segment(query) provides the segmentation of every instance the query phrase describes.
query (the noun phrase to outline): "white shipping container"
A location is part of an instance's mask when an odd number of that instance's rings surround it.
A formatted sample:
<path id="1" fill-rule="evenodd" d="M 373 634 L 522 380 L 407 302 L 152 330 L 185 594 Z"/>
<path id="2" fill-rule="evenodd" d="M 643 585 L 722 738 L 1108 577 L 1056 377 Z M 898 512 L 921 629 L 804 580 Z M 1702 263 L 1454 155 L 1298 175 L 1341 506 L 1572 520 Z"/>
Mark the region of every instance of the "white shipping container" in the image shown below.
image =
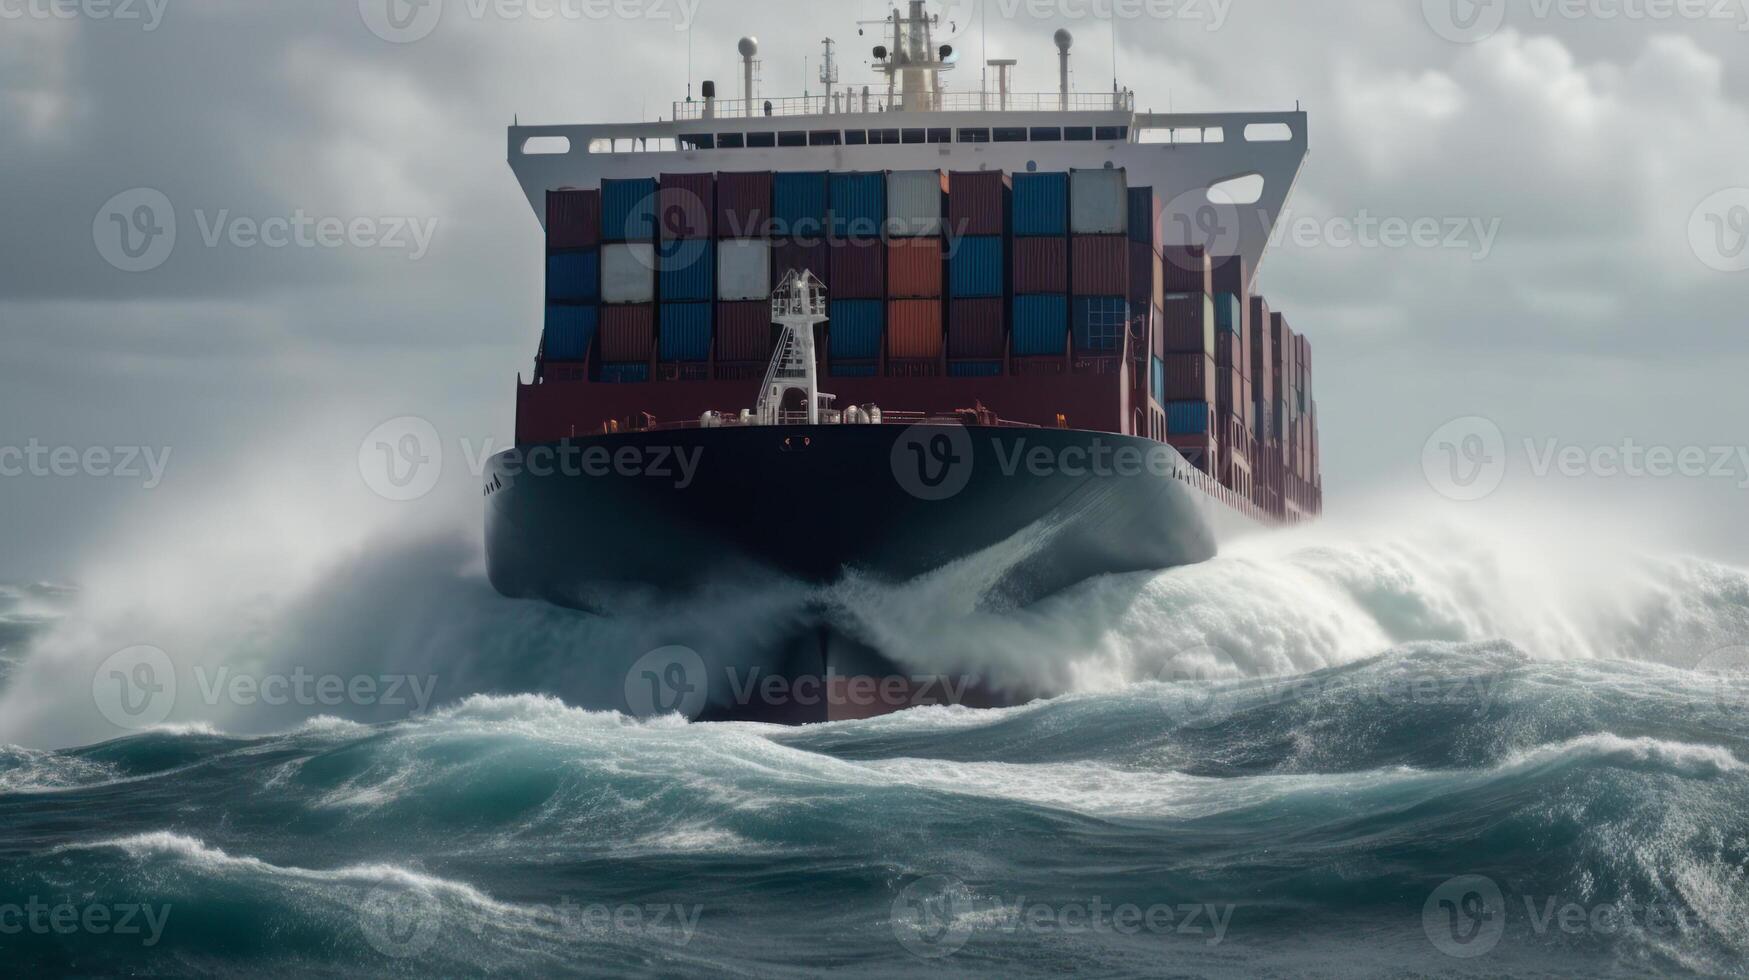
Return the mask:
<path id="1" fill-rule="evenodd" d="M 771 270 L 771 243 L 762 239 L 725 239 L 718 242 L 718 299 L 725 301 L 752 301 L 769 299 L 770 294 Z"/>
<path id="2" fill-rule="evenodd" d="M 928 237 L 942 234 L 944 227 L 944 199 L 943 176 L 939 170 L 923 171 L 892 171 L 887 176 L 887 235 L 894 237 Z"/>
<path id="3" fill-rule="evenodd" d="M 639 304 L 655 302 L 656 268 L 655 245 L 648 243 L 630 243 L 626 244 L 606 244 L 601 247 L 601 297 L 604 304 Z"/>
<path id="4" fill-rule="evenodd" d="M 1124 169 L 1072 170 L 1070 182 L 1070 232 L 1077 235 L 1104 235 L 1127 234 L 1128 206 L 1127 176 Z"/>

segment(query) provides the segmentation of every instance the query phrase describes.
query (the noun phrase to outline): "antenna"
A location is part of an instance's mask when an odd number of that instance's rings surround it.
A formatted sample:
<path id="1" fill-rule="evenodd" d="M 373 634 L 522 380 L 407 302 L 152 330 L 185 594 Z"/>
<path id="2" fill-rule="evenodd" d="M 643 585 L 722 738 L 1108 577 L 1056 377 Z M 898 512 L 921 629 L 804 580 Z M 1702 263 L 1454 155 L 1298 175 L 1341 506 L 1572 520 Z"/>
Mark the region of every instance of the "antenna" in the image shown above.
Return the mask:
<path id="1" fill-rule="evenodd" d="M 839 82 L 839 71 L 834 52 L 834 40 L 828 37 L 823 40 L 824 54 L 818 79 L 823 83 L 826 105 L 830 107 L 833 95 L 834 86 Z"/>

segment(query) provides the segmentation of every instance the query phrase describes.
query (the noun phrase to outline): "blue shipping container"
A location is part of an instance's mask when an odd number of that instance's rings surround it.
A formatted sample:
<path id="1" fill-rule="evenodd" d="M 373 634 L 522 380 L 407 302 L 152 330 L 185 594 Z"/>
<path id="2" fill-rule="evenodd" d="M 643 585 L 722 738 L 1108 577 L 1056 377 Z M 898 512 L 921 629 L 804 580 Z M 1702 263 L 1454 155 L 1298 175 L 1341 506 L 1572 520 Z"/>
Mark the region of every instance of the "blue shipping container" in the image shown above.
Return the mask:
<path id="1" fill-rule="evenodd" d="M 659 360 L 665 362 L 708 361 L 711 347 L 714 302 L 692 302 L 687 303 L 664 303 L 660 309 L 659 342 Z"/>
<path id="2" fill-rule="evenodd" d="M 886 214 L 886 179 L 884 173 L 834 173 L 830 175 L 829 193 L 832 233 L 837 238 L 879 238 L 885 222 Z"/>
<path id="3" fill-rule="evenodd" d="M 1219 293 L 1214 296 L 1217 330 L 1221 330 L 1241 337 L 1244 323 L 1242 301 L 1238 295 L 1231 293 Z"/>
<path id="4" fill-rule="evenodd" d="M 1128 190 L 1129 213 L 1128 217 L 1129 239 L 1134 242 L 1160 247 L 1163 243 L 1156 240 L 1157 224 L 1160 215 L 1153 189 L 1149 187 L 1133 187 Z"/>
<path id="5" fill-rule="evenodd" d="M 1165 365 L 1162 358 L 1156 356 L 1151 359 L 1151 390 L 1155 401 L 1162 404 L 1166 402 L 1165 395 Z"/>
<path id="6" fill-rule="evenodd" d="M 601 235 L 605 241 L 651 241 L 656 237 L 657 193 L 657 180 L 651 179 L 607 179 L 602 182 Z"/>
<path id="7" fill-rule="evenodd" d="M 1169 434 L 1197 435 L 1208 434 L 1210 419 L 1210 409 L 1207 403 L 1198 401 L 1169 402 L 1165 405 Z"/>
<path id="8" fill-rule="evenodd" d="M 775 174 L 773 183 L 772 238 L 821 239 L 825 235 L 828 209 L 828 175 L 823 172 L 792 172 Z"/>
<path id="9" fill-rule="evenodd" d="M 570 252 L 555 253 L 548 257 L 547 288 L 547 300 L 552 301 L 583 302 L 598 300 L 600 291 L 599 252 L 595 248 Z"/>
<path id="10" fill-rule="evenodd" d="M 858 378 L 872 378 L 878 376 L 878 365 L 872 364 L 832 364 L 828 374 L 833 377 Z"/>
<path id="11" fill-rule="evenodd" d="M 717 264 L 714 244 L 708 240 L 690 239 L 664 242 L 657 247 L 660 297 L 663 302 L 701 302 L 716 299 L 715 273 Z"/>
<path id="12" fill-rule="evenodd" d="M 605 383 L 641 383 L 649 381 L 649 364 L 640 362 L 638 363 L 623 363 L 603 364 L 600 369 L 599 380 Z"/>
<path id="13" fill-rule="evenodd" d="M 594 306 L 571 306 L 549 305 L 546 310 L 543 347 L 545 359 L 552 361 L 586 361 L 598 325 L 598 309 Z"/>
<path id="14" fill-rule="evenodd" d="M 835 300 L 830 302 L 829 354 L 832 359 L 876 359 L 880 354 L 885 324 L 886 304 L 879 300 Z"/>
<path id="15" fill-rule="evenodd" d="M 949 272 L 950 296 L 958 298 L 999 297 L 1003 295 L 1004 276 L 1003 239 L 999 236 L 966 236 L 950 243 Z"/>
<path id="16" fill-rule="evenodd" d="M 996 377 L 1001 375 L 1003 366 L 1001 361 L 953 361 L 948 363 L 948 376 L 959 378 L 979 378 Z"/>
<path id="17" fill-rule="evenodd" d="M 1076 297 L 1073 302 L 1073 316 L 1077 351 L 1120 352 L 1128 325 L 1128 303 L 1125 297 Z"/>
<path id="18" fill-rule="evenodd" d="M 1013 300 L 1012 335 L 1013 353 L 1018 356 L 1064 354 L 1068 335 L 1068 296 L 1059 294 L 1015 296 Z"/>
<path id="19" fill-rule="evenodd" d="M 1068 232 L 1069 175 L 1065 173 L 1017 173 L 1013 175 L 1011 229 L 1015 236 L 1066 236 Z"/>

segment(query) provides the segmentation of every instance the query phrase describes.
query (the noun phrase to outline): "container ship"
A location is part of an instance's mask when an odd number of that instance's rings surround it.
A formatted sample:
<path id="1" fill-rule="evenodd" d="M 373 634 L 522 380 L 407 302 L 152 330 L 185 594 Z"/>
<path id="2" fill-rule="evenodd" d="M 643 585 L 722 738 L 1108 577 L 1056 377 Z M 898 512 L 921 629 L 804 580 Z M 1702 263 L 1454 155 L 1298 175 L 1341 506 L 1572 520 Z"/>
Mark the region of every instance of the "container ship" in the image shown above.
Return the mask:
<path id="1" fill-rule="evenodd" d="M 950 92 L 945 77 L 962 66 L 937 17 L 915 0 L 876 25 L 869 86 L 839 86 L 835 42 L 825 41 L 820 94 L 769 100 L 757 94 L 758 42 L 740 41 L 741 99 L 719 99 L 711 81 L 661 122 L 511 127 L 508 159 L 546 233 L 545 325 L 531 377 L 517 379 L 515 448 L 492 459 L 485 476 L 489 578 L 502 594 L 606 613 L 629 591 L 679 597 L 710 583 L 768 573 L 825 586 L 850 573 L 900 583 L 966 562 L 999 562 L 989 592 L 1020 606 L 1092 577 L 1207 561 L 1232 534 L 1314 519 L 1323 505 L 1310 343 L 1255 289 L 1263 252 L 1307 153 L 1304 112 L 1166 114 L 1138 111 L 1133 91 L 1085 94 L 1070 90 L 1071 35 L 1055 32 L 1058 92 L 1011 93 L 1013 59 L 986 62 L 977 92 Z M 823 610 L 780 642 L 732 654 L 740 666 L 787 678 L 911 677 Z M 689 715 L 809 721 L 871 713 L 879 704 L 751 705 L 718 689 L 716 653 L 704 648 L 705 691 Z M 973 683 L 961 700 L 999 705 L 1031 695 Z"/>

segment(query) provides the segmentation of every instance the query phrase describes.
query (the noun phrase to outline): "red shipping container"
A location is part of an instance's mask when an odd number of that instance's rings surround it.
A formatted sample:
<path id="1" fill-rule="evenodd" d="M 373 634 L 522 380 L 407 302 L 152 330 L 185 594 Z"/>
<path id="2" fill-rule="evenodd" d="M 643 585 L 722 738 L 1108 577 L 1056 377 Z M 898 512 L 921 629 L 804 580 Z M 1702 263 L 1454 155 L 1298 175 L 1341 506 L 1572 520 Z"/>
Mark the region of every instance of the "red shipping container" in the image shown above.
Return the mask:
<path id="1" fill-rule="evenodd" d="M 1199 401 L 1209 405 L 1216 402 L 1215 376 L 1217 370 L 1212 358 L 1205 354 L 1193 353 L 1167 354 L 1162 357 L 1165 377 L 1164 401 Z"/>
<path id="2" fill-rule="evenodd" d="M 1249 281 L 1243 256 L 1218 256 L 1211 259 L 1211 284 L 1213 293 L 1233 293 L 1244 299 L 1249 294 Z"/>
<path id="3" fill-rule="evenodd" d="M 1129 241 L 1125 235 L 1081 235 L 1071 239 L 1072 263 L 1072 294 L 1082 296 L 1126 296 L 1130 287 L 1129 266 Z"/>
<path id="4" fill-rule="evenodd" d="M 1199 246 L 1169 246 L 1162 250 L 1165 291 L 1169 293 L 1199 293 L 1209 295 L 1214 294 L 1211 262 L 1206 250 Z"/>
<path id="5" fill-rule="evenodd" d="M 1168 434 L 1167 442 L 1181 453 L 1189 463 L 1210 476 L 1216 475 L 1218 464 L 1218 441 L 1210 434 L 1187 435 L 1183 434 Z"/>
<path id="6" fill-rule="evenodd" d="M 1218 330 L 1216 334 L 1216 363 L 1224 368 L 1230 368 L 1242 377 L 1249 377 L 1249 356 L 1241 337 L 1226 331 Z"/>
<path id="7" fill-rule="evenodd" d="M 594 247 L 599 244 L 600 215 L 601 203 L 599 190 L 560 190 L 547 192 L 547 241 L 550 248 L 579 248 Z"/>
<path id="8" fill-rule="evenodd" d="M 1128 247 L 1128 275 L 1129 283 L 1126 294 L 1131 305 L 1160 304 L 1163 294 L 1163 284 L 1160 273 L 1158 253 L 1145 243 L 1129 242 Z"/>
<path id="9" fill-rule="evenodd" d="M 1249 328 L 1251 377 L 1256 387 L 1256 400 L 1267 405 L 1274 399 L 1274 388 L 1272 379 L 1273 347 L 1271 340 L 1271 313 L 1264 297 L 1253 297 L 1250 301 L 1250 317 Z"/>
<path id="10" fill-rule="evenodd" d="M 972 298 L 950 300 L 948 327 L 948 350 L 951 357 L 957 359 L 998 359 L 1003 357 L 1007 349 L 1007 342 L 1003 300 L 999 298 Z"/>
<path id="11" fill-rule="evenodd" d="M 1203 296 L 1193 295 L 1187 298 L 1169 300 L 1162 312 L 1162 342 L 1160 350 L 1173 353 L 1194 352 L 1212 355 L 1209 345 L 1210 335 L 1213 328 L 1209 321 L 1209 303 Z"/>
<path id="12" fill-rule="evenodd" d="M 773 175 L 769 172 L 718 173 L 714 231 L 719 238 L 754 238 L 767 236 L 773 200 Z"/>
<path id="13" fill-rule="evenodd" d="M 943 351 L 942 301 L 931 299 L 905 299 L 891 301 L 888 306 L 888 320 L 889 356 L 896 359 L 927 359 L 940 357 Z"/>
<path id="14" fill-rule="evenodd" d="M 1031 238 L 1013 238 L 1013 287 L 1015 295 L 1048 294 L 1065 294 L 1069 292 L 1068 257 L 1068 239 L 1051 237 Z"/>
<path id="15" fill-rule="evenodd" d="M 772 242 L 771 275 L 771 284 L 775 289 L 791 269 L 808 269 L 830 290 L 832 282 L 830 257 L 827 244 L 819 239 L 779 239 Z"/>
<path id="16" fill-rule="evenodd" d="M 1217 368 L 1215 376 L 1216 388 L 1216 402 L 1217 408 L 1223 417 L 1234 416 L 1242 416 L 1241 406 L 1244 393 L 1244 385 L 1243 376 L 1233 367 L 1220 365 L 1217 361 Z"/>
<path id="17" fill-rule="evenodd" d="M 886 243 L 875 240 L 834 240 L 828 245 L 831 299 L 884 299 L 886 288 L 885 260 L 887 251 Z"/>
<path id="18" fill-rule="evenodd" d="M 715 179 L 712 173 L 697 174 L 660 174 L 657 207 L 658 233 L 663 241 L 713 238 L 712 226 L 715 209 Z"/>
<path id="19" fill-rule="evenodd" d="M 999 170 L 968 172 L 958 171 L 949 173 L 948 216 L 948 231 L 955 235 L 1000 235 L 1006 232 L 1012 181 L 1006 172 Z"/>
<path id="20" fill-rule="evenodd" d="M 943 241 L 939 238 L 898 238 L 888 242 L 887 269 L 888 296 L 894 299 L 939 298 L 944 295 L 943 279 L 944 259 Z"/>
<path id="21" fill-rule="evenodd" d="M 715 331 L 716 359 L 720 362 L 770 362 L 773 329 L 770 304 L 762 301 L 718 303 L 716 308 Z"/>
<path id="22" fill-rule="evenodd" d="M 602 362 L 621 363 L 644 361 L 651 357 L 655 338 L 656 308 L 654 304 L 601 306 L 599 325 Z"/>

